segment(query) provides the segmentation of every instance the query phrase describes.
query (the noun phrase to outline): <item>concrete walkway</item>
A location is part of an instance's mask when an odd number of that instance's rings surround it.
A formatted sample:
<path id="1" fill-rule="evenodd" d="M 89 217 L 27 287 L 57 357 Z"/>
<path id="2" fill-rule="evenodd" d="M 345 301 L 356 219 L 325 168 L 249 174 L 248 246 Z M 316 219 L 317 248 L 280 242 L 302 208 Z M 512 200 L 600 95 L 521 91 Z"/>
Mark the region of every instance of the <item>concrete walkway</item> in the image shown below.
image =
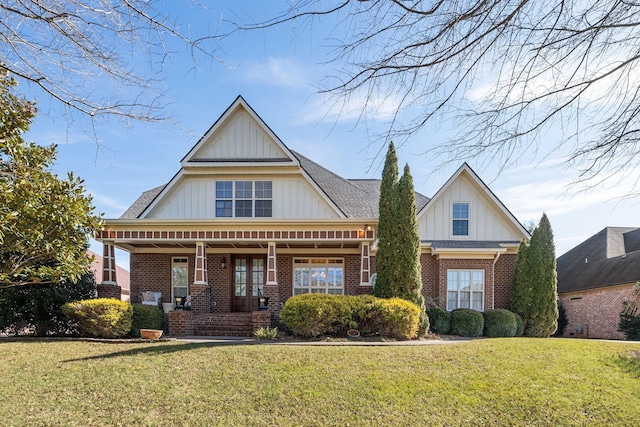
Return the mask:
<path id="1" fill-rule="evenodd" d="M 432 345 L 455 344 L 462 343 L 481 338 L 465 338 L 432 340 L 385 341 L 349 340 L 304 341 L 283 339 L 285 340 L 260 340 L 249 337 L 216 337 L 194 336 L 175 338 L 176 341 L 192 343 L 205 343 L 232 344 L 250 344 L 254 345 L 258 344 L 281 345 L 314 346 L 415 346 Z"/>

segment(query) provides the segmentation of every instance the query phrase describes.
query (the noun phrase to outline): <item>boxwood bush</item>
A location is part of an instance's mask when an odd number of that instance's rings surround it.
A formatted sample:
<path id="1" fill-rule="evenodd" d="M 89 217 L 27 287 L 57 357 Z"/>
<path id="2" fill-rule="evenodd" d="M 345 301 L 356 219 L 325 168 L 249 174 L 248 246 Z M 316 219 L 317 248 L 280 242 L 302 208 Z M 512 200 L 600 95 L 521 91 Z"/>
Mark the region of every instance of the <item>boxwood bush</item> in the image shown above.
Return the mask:
<path id="1" fill-rule="evenodd" d="M 372 296 L 354 296 L 315 294 L 305 294 L 292 297 L 285 303 L 280 313 L 281 319 L 289 331 L 296 335 L 307 337 L 316 337 L 320 335 L 342 334 L 351 328 L 358 329 L 362 335 L 369 335 L 382 334 L 386 336 L 404 339 L 417 337 L 420 315 L 420 308 L 411 302 L 399 299 L 379 299 Z"/>
<path id="2" fill-rule="evenodd" d="M 452 314 L 439 307 L 429 307 L 426 311 L 429 318 L 431 332 L 442 335 L 448 334 L 450 330 L 451 315 Z"/>
<path id="3" fill-rule="evenodd" d="M 129 335 L 133 337 L 140 337 L 140 329 L 162 329 L 163 315 L 162 311 L 157 306 L 138 304 L 132 304 L 132 326 Z"/>
<path id="4" fill-rule="evenodd" d="M 516 315 L 510 311 L 503 309 L 494 309 L 482 313 L 484 318 L 484 336 L 489 337 L 514 337 L 517 331 L 517 324 Z"/>
<path id="5" fill-rule="evenodd" d="M 62 310 L 64 314 L 77 324 L 78 328 L 82 335 L 100 338 L 115 338 L 124 336 L 131 330 L 133 309 L 129 303 L 115 299 L 100 298 L 67 303 L 62 306 Z"/>
<path id="6" fill-rule="evenodd" d="M 482 336 L 484 327 L 484 319 L 482 313 L 478 311 L 466 308 L 459 308 L 451 311 L 451 325 L 450 332 L 451 334 L 465 337 L 475 337 Z"/>
<path id="7" fill-rule="evenodd" d="M 515 315 L 517 326 L 515 337 L 519 337 L 523 336 L 524 332 L 524 323 L 521 317 L 516 313 L 512 313 Z"/>

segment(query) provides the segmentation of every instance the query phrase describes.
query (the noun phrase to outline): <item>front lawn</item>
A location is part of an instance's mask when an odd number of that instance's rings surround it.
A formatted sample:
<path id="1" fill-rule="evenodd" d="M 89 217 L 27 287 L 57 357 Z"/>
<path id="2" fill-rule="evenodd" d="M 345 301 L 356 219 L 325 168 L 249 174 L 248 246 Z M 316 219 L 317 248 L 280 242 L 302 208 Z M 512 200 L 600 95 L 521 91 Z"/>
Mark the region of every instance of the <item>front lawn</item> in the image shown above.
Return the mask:
<path id="1" fill-rule="evenodd" d="M 314 346 L 189 344 L 174 342 L 117 344 L 58 340 L 0 340 L 0 421 L 6 426 L 71 425 L 85 426 L 102 425 L 263 425 L 267 426 L 308 425 L 543 425 L 640 425 L 640 344 L 576 340 L 511 338 L 476 340 L 458 344 L 411 347 L 326 347 Z"/>

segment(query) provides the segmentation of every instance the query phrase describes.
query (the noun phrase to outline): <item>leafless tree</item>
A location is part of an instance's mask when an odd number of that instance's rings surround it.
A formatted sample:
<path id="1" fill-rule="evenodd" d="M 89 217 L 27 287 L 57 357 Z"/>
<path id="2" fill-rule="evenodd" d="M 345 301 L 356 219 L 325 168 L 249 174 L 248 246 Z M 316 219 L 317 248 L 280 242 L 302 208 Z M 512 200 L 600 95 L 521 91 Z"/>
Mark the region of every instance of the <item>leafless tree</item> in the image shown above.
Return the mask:
<path id="1" fill-rule="evenodd" d="M 383 147 L 391 137 L 399 144 L 429 124 L 441 124 L 442 120 L 460 119 L 455 128 L 462 129 L 455 138 L 429 150 L 455 160 L 478 157 L 507 167 L 536 152 L 551 126 L 559 126 L 563 135 L 555 145 L 580 172 L 579 179 L 592 183 L 617 175 L 629 176 L 640 162 L 638 137 L 640 133 L 640 3 L 626 0 L 556 0 L 540 1 L 518 0 L 292 0 L 284 12 L 261 22 L 236 23 L 239 30 L 261 29 L 293 22 L 297 28 L 310 28 L 318 20 L 334 20 L 335 26 L 328 42 L 334 46 L 332 61 L 337 72 L 325 80 L 322 87 L 336 101 L 348 103 L 351 97 L 366 96 L 370 103 L 382 97 L 397 102 L 397 113 L 379 142 Z"/>
<path id="2" fill-rule="evenodd" d="M 79 112 L 93 118 L 100 116 L 116 116 L 125 120 L 159 121 L 166 118 L 165 99 L 161 82 L 163 65 L 170 54 L 168 43 L 177 40 L 194 53 L 202 54 L 217 61 L 215 39 L 210 33 L 199 39 L 190 39 L 170 17 L 161 11 L 167 4 L 156 0 L 2 0 L 0 4 L 0 64 L 19 80 L 30 82 L 75 113 Z"/>

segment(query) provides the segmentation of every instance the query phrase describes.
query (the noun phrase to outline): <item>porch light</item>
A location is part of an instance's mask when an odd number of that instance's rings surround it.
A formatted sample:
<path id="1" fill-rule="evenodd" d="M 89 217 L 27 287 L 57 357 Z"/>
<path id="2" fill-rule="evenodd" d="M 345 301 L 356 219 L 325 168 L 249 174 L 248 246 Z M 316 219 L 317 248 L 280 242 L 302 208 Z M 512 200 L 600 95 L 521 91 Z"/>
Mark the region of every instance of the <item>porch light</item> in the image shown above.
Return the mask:
<path id="1" fill-rule="evenodd" d="M 222 269 L 226 269 L 226 257 L 223 256 L 221 262 L 221 267 Z"/>

